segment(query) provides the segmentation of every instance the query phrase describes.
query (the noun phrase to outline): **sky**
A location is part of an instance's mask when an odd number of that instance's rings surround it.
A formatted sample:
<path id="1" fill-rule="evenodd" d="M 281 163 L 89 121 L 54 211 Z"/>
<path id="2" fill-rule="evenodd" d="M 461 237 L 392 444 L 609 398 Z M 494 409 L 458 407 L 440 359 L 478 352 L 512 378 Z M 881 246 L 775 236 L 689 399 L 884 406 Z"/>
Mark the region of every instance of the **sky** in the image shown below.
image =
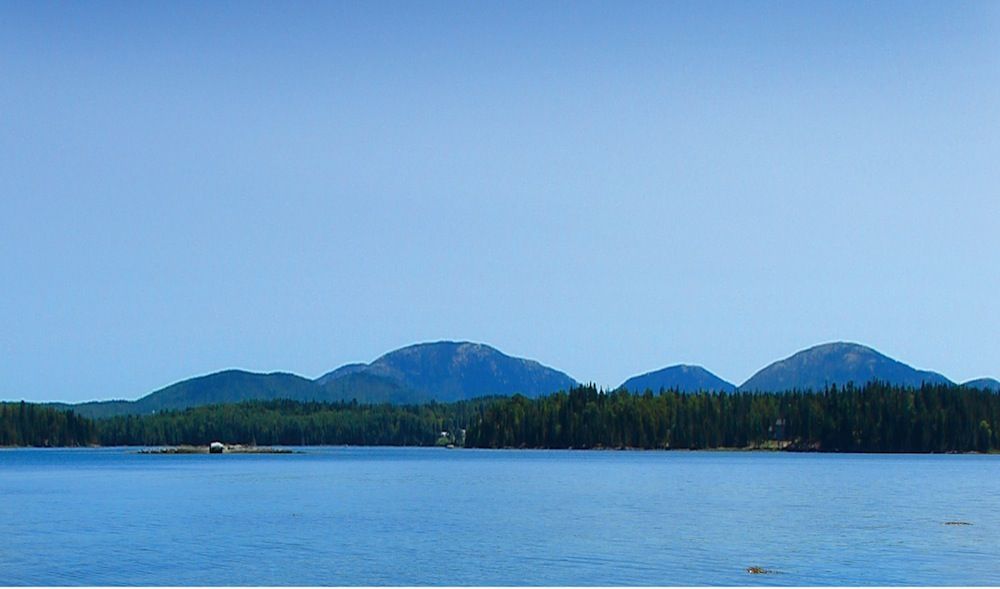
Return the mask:
<path id="1" fill-rule="evenodd" d="M 700 364 L 737 385 L 770 362 L 822 341 L 852 340 L 958 381 L 1000 373 L 1000 4 L 993 2 L 193 2 L 29 2 L 0 3 L 0 399 L 54 400 L 133 399 L 180 379 L 228 368 L 292 372 L 310 377 L 414 342 L 472 340 L 561 369 L 580 381 L 615 387 L 630 376 L 677 363 Z"/>

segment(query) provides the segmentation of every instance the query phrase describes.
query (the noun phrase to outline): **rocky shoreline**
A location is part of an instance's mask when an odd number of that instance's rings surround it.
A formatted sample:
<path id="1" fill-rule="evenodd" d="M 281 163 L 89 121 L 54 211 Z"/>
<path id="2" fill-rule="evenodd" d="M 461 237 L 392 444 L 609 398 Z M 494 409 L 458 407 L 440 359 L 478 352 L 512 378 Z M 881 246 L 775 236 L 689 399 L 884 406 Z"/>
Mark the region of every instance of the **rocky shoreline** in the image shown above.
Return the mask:
<path id="1" fill-rule="evenodd" d="M 209 446 L 202 446 L 186 445 L 152 448 L 138 450 L 138 454 L 241 454 L 292 454 L 297 452 L 292 449 L 257 446 L 247 446 L 246 445 L 224 445 L 222 451 L 211 452 Z"/>

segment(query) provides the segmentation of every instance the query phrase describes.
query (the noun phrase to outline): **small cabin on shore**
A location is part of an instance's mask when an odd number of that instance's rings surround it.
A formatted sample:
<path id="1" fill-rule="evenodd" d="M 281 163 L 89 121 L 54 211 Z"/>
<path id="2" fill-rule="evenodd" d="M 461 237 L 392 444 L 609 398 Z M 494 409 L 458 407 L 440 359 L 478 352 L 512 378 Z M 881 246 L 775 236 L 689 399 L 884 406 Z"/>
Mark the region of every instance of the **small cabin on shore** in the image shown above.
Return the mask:
<path id="1" fill-rule="evenodd" d="M 220 442 L 216 441 L 210 443 L 209 448 L 209 453 L 214 454 L 223 453 L 224 449 L 224 445 Z"/>

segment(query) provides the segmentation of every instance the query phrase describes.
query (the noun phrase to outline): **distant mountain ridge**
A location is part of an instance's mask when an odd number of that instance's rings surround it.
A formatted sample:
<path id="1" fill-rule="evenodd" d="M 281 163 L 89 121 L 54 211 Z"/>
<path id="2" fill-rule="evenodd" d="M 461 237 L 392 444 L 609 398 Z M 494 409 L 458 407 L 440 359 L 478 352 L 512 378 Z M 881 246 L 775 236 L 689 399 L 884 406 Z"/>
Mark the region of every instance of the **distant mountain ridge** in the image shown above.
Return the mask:
<path id="1" fill-rule="evenodd" d="M 324 385 L 336 379 L 365 371 L 369 365 L 364 363 L 351 363 L 342 366 L 334 370 L 323 375 L 315 380 L 318 384 Z"/>
<path id="2" fill-rule="evenodd" d="M 977 388 L 981 390 L 987 390 L 996 392 L 1000 392 L 1000 381 L 993 378 L 979 378 L 962 383 L 962 387 L 973 388 Z"/>
<path id="3" fill-rule="evenodd" d="M 642 392 L 649 390 L 656 392 L 663 390 L 677 390 L 681 392 L 696 392 L 703 391 L 732 393 L 736 390 L 736 386 L 722 379 L 701 366 L 679 364 L 629 378 L 618 387 L 633 392 Z"/>
<path id="4" fill-rule="evenodd" d="M 764 367 L 739 386 L 739 391 L 779 392 L 793 390 L 822 390 L 830 385 L 842 386 L 852 382 L 857 385 L 862 385 L 874 379 L 898 386 L 918 387 L 922 384 L 953 384 L 949 379 L 935 372 L 919 370 L 884 355 L 869 347 L 849 342 L 834 342 L 814 346 Z"/>
<path id="5" fill-rule="evenodd" d="M 284 398 L 301 401 L 352 401 L 367 403 L 417 404 L 432 401 L 448 402 L 484 396 L 504 396 L 519 393 L 531 398 L 569 389 L 579 383 L 568 375 L 532 360 L 509 356 L 483 343 L 441 341 L 411 345 L 386 353 L 370 363 L 348 363 L 313 380 L 289 373 L 277 372 L 266 374 L 237 370 L 226 370 L 177 382 L 133 401 L 119 400 L 75 404 L 51 403 L 54 407 L 73 410 L 87 417 L 103 417 L 180 409 L 201 405 Z M 791 390 L 823 390 L 827 385 L 864 384 L 874 379 L 898 386 L 918 387 L 923 383 L 954 384 L 939 373 L 914 368 L 858 343 L 836 342 L 814 346 L 767 365 L 737 388 L 700 366 L 675 365 L 629 378 L 619 387 L 634 392 L 674 389 L 684 392 L 707 391 L 781 392 Z M 988 377 L 965 382 L 962 386 L 1000 392 L 1000 381 Z"/>
<path id="6" fill-rule="evenodd" d="M 73 405 L 53 404 L 62 408 L 72 409 L 77 413 L 87 417 L 104 417 L 133 414 L 148 414 L 160 411 L 212 404 L 233 403 L 249 400 L 267 400 L 286 398 L 301 401 L 317 400 L 321 395 L 311 380 L 293 374 L 276 372 L 266 374 L 230 369 L 181 381 L 157 390 L 134 401 L 123 400 L 91 402 Z"/>
<path id="7" fill-rule="evenodd" d="M 75 404 L 53 403 L 56 407 L 73 410 L 86 417 L 104 417 L 182 409 L 202 405 L 285 398 L 300 401 L 357 401 L 363 403 L 417 404 L 432 401 L 449 402 L 483 396 L 522 394 L 533 397 L 569 389 L 578 383 L 566 374 L 533 361 L 509 356 L 487 345 L 468 342 L 434 342 L 413 345 L 385 354 L 369 364 L 359 363 L 345 365 L 314 380 L 287 373 L 262 374 L 240 370 L 228 370 L 184 380 L 155 391 L 135 401 L 106 401 Z"/>

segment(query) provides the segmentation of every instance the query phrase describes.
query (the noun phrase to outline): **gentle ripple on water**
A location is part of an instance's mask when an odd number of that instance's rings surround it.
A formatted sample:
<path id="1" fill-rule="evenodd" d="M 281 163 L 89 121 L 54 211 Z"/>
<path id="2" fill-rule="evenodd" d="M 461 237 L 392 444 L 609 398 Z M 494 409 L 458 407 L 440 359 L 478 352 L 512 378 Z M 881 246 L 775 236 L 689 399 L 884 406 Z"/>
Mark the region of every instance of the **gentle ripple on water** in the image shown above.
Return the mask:
<path id="1" fill-rule="evenodd" d="M 142 456 L 130 450 L 0 450 L 0 585 L 902 585 L 1000 585 L 1000 456 L 820 455 L 720 452 L 445 451 L 440 449 L 310 448 L 298 455 Z M 775 574 L 747 575 L 748 566 L 762 566 Z M 972 526 L 945 526 L 952 520 L 970 521 Z"/>

